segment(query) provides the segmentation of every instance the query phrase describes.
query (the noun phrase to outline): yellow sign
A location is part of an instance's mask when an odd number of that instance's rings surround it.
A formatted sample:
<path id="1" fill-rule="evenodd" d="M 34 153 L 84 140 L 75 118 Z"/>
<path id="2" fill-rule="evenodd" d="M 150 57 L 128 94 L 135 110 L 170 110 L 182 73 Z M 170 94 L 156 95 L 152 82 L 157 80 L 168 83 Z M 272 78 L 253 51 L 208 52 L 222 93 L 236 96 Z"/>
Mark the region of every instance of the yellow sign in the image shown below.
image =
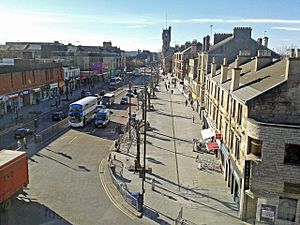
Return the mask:
<path id="1" fill-rule="evenodd" d="M 64 81 L 60 81 L 59 84 L 60 89 L 61 88 L 65 86 L 65 82 Z"/>

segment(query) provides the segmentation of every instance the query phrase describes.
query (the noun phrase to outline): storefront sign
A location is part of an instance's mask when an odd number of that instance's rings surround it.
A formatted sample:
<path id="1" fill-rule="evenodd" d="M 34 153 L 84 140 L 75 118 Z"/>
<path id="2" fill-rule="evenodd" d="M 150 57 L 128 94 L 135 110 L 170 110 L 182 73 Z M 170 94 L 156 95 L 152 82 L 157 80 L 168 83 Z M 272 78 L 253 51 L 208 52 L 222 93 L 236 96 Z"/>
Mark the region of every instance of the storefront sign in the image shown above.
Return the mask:
<path id="1" fill-rule="evenodd" d="M 245 162 L 244 173 L 244 190 L 248 190 L 250 185 L 249 183 L 250 181 L 250 176 L 251 162 L 250 160 L 246 160 Z"/>
<path id="2" fill-rule="evenodd" d="M 9 99 L 16 98 L 19 96 L 19 93 L 12 93 L 14 94 L 9 94 L 8 97 Z"/>
<path id="3" fill-rule="evenodd" d="M 271 225 L 275 224 L 275 220 L 276 206 L 268 205 L 261 204 L 261 209 L 260 222 L 266 223 L 270 225 Z"/>
<path id="4" fill-rule="evenodd" d="M 30 94 L 30 90 L 25 90 L 20 93 L 22 95 L 26 95 Z"/>
<path id="5" fill-rule="evenodd" d="M 215 138 L 221 140 L 222 139 L 222 135 L 219 133 L 218 132 L 215 136 Z"/>
<path id="6" fill-rule="evenodd" d="M 55 88 L 59 87 L 58 86 L 58 83 L 57 82 L 55 83 L 50 84 L 50 89 Z"/>

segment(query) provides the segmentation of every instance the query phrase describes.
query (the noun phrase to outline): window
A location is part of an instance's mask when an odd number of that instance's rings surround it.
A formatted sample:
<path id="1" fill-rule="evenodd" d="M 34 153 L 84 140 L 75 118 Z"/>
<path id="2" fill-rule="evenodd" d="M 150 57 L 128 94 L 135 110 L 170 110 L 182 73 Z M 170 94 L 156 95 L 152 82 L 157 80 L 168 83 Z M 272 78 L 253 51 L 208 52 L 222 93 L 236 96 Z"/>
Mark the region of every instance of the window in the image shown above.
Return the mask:
<path id="1" fill-rule="evenodd" d="M 300 194 L 300 183 L 290 183 L 284 182 L 284 192 L 288 193 L 299 194 Z"/>
<path id="2" fill-rule="evenodd" d="M 284 163 L 289 164 L 295 164 L 300 165 L 300 145 L 294 144 L 286 144 L 285 146 Z"/>
<path id="3" fill-rule="evenodd" d="M 37 83 L 36 82 L 35 71 L 33 69 L 32 73 L 33 77 L 33 84 Z"/>
<path id="4" fill-rule="evenodd" d="M 235 156 L 238 161 L 240 158 L 240 141 L 236 136 L 235 139 Z"/>
<path id="5" fill-rule="evenodd" d="M 221 90 L 221 105 L 223 108 L 223 102 L 224 104 L 223 98 L 224 92 L 225 91 Z"/>
<path id="6" fill-rule="evenodd" d="M 232 118 L 235 118 L 236 114 L 236 102 L 233 98 L 232 105 Z"/>
<path id="7" fill-rule="evenodd" d="M 26 72 L 22 72 L 22 85 L 26 85 Z"/>
<path id="8" fill-rule="evenodd" d="M 47 82 L 49 79 L 49 75 L 48 70 L 45 71 L 45 76 Z"/>
<path id="9" fill-rule="evenodd" d="M 238 104 L 237 120 L 237 121 L 239 125 L 241 125 L 242 115 L 242 105 L 240 104 Z"/>
<path id="10" fill-rule="evenodd" d="M 262 141 L 260 140 L 254 139 L 250 137 L 249 136 L 248 143 L 249 143 L 248 146 L 248 152 L 246 153 L 251 154 L 252 154 L 258 157 L 261 157 L 262 145 Z"/>
<path id="11" fill-rule="evenodd" d="M 226 111 L 229 112 L 229 94 L 228 92 L 227 99 Z"/>
<path id="12" fill-rule="evenodd" d="M 288 198 L 282 197 L 279 198 L 278 216 L 276 216 L 280 219 L 295 222 L 296 213 L 297 205 L 297 199 Z"/>

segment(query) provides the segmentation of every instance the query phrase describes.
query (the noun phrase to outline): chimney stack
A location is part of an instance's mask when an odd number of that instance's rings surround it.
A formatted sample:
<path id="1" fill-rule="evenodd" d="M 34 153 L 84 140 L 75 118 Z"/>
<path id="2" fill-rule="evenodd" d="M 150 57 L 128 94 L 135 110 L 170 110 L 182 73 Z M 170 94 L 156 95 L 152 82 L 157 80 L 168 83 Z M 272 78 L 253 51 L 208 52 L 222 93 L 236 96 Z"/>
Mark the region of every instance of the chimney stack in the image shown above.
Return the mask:
<path id="1" fill-rule="evenodd" d="M 238 65 L 238 59 L 236 59 L 236 64 L 235 68 L 232 69 L 232 77 L 230 90 L 233 91 L 237 90 L 239 88 L 239 84 L 240 78 L 241 68 L 240 68 L 236 65 Z"/>
<path id="2" fill-rule="evenodd" d="M 268 47 L 268 36 L 267 38 L 266 36 L 262 38 L 262 45 L 266 47 Z"/>
<path id="3" fill-rule="evenodd" d="M 251 60 L 251 54 L 250 50 L 240 50 L 239 53 L 238 57 L 239 63 L 239 65 L 241 65 Z"/>
<path id="4" fill-rule="evenodd" d="M 256 57 L 255 66 L 255 70 L 256 72 L 261 69 L 267 66 L 272 63 L 273 60 L 271 56 L 271 52 L 272 51 L 268 50 L 259 49 Z"/>
<path id="5" fill-rule="evenodd" d="M 221 84 L 227 81 L 227 73 L 228 71 L 227 58 L 224 58 L 223 65 L 221 65 L 221 80 L 220 82 Z"/>
<path id="6" fill-rule="evenodd" d="M 211 77 L 214 77 L 216 74 L 216 68 L 215 57 L 213 57 L 211 65 Z"/>
<path id="7" fill-rule="evenodd" d="M 295 49 L 295 54 L 296 52 L 295 56 L 296 58 L 300 58 L 300 49 Z"/>

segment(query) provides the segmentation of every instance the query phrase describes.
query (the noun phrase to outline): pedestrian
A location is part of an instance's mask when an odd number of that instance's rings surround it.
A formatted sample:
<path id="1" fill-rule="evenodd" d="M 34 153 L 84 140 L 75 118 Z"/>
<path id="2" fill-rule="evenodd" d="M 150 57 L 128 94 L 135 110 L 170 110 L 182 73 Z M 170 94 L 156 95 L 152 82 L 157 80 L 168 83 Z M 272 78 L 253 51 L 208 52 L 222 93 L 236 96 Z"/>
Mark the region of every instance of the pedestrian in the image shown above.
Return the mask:
<path id="1" fill-rule="evenodd" d="M 18 151 L 20 149 L 22 145 L 21 144 L 20 140 L 18 138 L 17 145 Z"/>
<path id="2" fill-rule="evenodd" d="M 193 114 L 192 116 L 192 120 L 194 124 L 194 122 L 195 118 Z"/>
<path id="3" fill-rule="evenodd" d="M 200 159 L 199 153 L 196 157 L 196 158 L 195 162 L 199 162 L 199 157 Z"/>
<path id="4" fill-rule="evenodd" d="M 188 100 L 186 100 L 185 103 L 186 107 L 188 104 Z"/>
<path id="5" fill-rule="evenodd" d="M 173 94 L 173 90 L 171 90 L 171 94 Z"/>
<path id="6" fill-rule="evenodd" d="M 27 145 L 27 140 L 25 136 L 23 139 L 24 146 L 26 150 L 28 148 Z"/>

